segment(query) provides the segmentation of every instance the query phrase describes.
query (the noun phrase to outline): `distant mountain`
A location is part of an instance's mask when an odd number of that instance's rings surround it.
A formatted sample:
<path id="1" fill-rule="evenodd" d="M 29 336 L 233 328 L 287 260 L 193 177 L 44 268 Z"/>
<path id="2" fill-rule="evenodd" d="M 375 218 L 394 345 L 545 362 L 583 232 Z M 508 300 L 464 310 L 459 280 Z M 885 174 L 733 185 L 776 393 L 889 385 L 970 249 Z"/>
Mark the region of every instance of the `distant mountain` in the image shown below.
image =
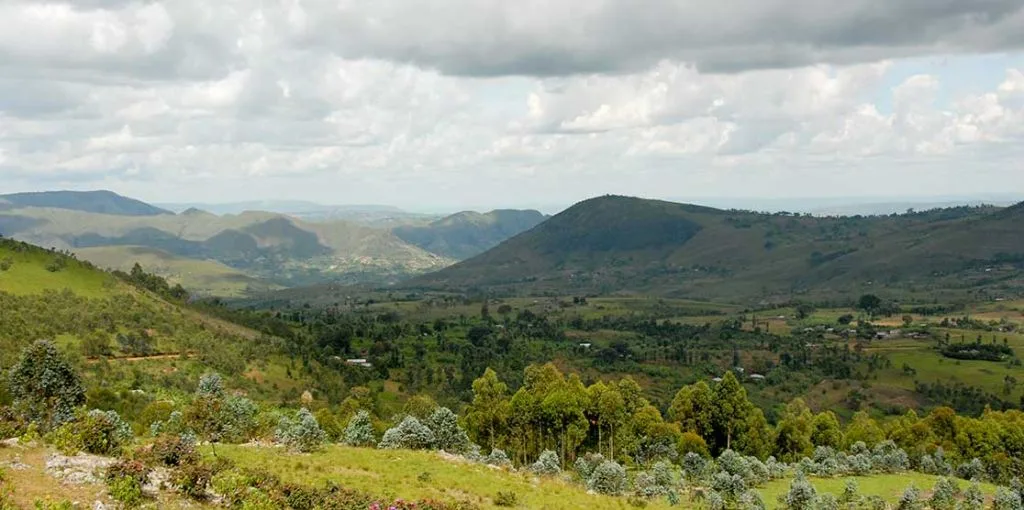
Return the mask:
<path id="1" fill-rule="evenodd" d="M 475 256 L 522 232 L 531 229 L 548 217 L 535 210 L 496 210 L 484 214 L 468 211 L 455 214 L 441 219 L 424 226 L 402 226 L 394 228 L 392 232 L 401 239 L 433 253 L 460 260 Z"/>
<path id="2" fill-rule="evenodd" d="M 91 191 L 87 192 L 69 191 L 49 191 L 0 195 L 0 202 L 6 202 L 9 209 L 25 207 L 51 208 L 123 216 L 152 216 L 174 214 L 171 212 L 134 199 L 124 197 L 109 191 Z"/>
<path id="3" fill-rule="evenodd" d="M 360 205 L 326 205 L 308 201 L 288 200 L 265 200 L 261 201 L 248 201 L 228 203 L 177 203 L 157 204 L 167 209 L 180 212 L 190 209 L 199 209 L 219 215 L 232 214 L 238 214 L 248 211 L 264 211 L 295 215 L 328 213 L 334 211 L 348 211 L 400 213 L 405 211 L 393 206 L 372 204 Z"/>
<path id="4" fill-rule="evenodd" d="M 607 196 L 584 201 L 482 254 L 445 269 L 413 279 L 404 286 L 411 288 L 484 291 L 500 293 L 594 293 L 637 292 L 660 295 L 738 301 L 825 297 L 835 299 L 881 288 L 902 295 L 935 298 L 954 295 L 964 289 L 987 289 L 993 292 L 1024 294 L 1024 204 L 1004 209 L 993 207 L 960 207 L 893 216 L 822 218 L 805 215 L 753 213 L 618 196 Z"/>

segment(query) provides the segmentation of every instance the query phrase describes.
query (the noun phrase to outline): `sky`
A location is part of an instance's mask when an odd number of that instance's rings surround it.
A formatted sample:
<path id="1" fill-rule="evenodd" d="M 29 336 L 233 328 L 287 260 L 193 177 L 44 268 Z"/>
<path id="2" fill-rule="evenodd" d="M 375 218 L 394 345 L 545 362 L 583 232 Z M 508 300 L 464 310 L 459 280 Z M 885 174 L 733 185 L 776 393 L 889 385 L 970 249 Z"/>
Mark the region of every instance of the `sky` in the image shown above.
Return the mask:
<path id="1" fill-rule="evenodd" d="M 608 193 L 655 197 L 944 197 L 997 193 L 1024 198 L 1024 0 L 559 0 L 172 0 L 164 1 L 80 0 L 65 2 L 2 0 L 0 4 L 0 191 L 108 189 L 152 202 L 220 202 L 285 199 L 330 203 L 391 204 L 411 209 L 558 205 Z"/>

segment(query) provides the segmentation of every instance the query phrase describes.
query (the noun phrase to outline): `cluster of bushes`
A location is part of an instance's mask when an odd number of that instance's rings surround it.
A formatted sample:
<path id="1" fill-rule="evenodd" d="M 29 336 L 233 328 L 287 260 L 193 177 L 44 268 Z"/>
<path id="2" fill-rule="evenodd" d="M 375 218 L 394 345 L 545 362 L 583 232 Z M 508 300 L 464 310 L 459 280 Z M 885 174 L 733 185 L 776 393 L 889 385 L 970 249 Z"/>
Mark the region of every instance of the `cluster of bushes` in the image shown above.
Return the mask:
<path id="1" fill-rule="evenodd" d="M 439 407 L 434 410 L 424 422 L 412 416 L 407 416 L 396 426 L 387 430 L 377 446 L 381 449 L 437 449 L 452 453 L 464 454 L 470 451 L 471 443 L 465 431 L 459 426 L 457 416 L 447 407 Z M 368 414 L 356 414 L 345 433 L 345 443 L 353 445 L 366 444 L 373 437 Z"/>
<path id="2" fill-rule="evenodd" d="M 830 494 L 819 494 L 803 473 L 798 473 L 786 493 L 779 496 L 778 502 L 785 510 L 827 510 L 852 509 L 885 510 L 892 508 L 884 499 L 876 495 L 861 495 L 856 480 L 852 479 L 847 480 L 842 493 L 838 498 Z M 897 510 L 923 510 L 927 508 L 934 510 L 982 510 L 986 508 L 985 498 L 978 483 L 973 481 L 966 489 L 961 488 L 956 481 L 943 477 L 938 479 L 927 499 L 916 486 L 911 485 L 903 492 L 896 506 Z M 1012 487 L 998 489 L 991 508 L 995 510 L 1016 510 L 1021 508 L 1022 485 L 1018 482 Z"/>
<path id="3" fill-rule="evenodd" d="M 978 342 L 979 343 L 953 343 L 945 345 L 940 352 L 945 356 L 951 358 L 965 360 L 1003 361 L 1014 357 L 1014 351 L 1008 345 L 992 343 L 986 344 Z"/>

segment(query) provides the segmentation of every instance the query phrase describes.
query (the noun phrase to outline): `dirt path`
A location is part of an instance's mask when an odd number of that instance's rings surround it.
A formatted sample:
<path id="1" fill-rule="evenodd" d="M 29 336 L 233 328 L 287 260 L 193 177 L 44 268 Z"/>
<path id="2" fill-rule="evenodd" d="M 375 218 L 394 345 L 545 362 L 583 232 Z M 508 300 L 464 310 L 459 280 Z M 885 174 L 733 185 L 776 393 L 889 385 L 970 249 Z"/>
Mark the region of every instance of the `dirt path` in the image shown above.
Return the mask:
<path id="1" fill-rule="evenodd" d="M 172 359 L 179 358 L 183 354 L 179 352 L 173 353 L 164 353 L 145 356 L 124 356 L 118 357 L 116 356 L 104 358 L 110 361 L 125 361 L 129 362 L 151 360 Z M 95 363 L 100 361 L 101 357 L 90 357 L 86 359 L 86 363 Z M 191 355 L 195 353 L 185 353 Z"/>

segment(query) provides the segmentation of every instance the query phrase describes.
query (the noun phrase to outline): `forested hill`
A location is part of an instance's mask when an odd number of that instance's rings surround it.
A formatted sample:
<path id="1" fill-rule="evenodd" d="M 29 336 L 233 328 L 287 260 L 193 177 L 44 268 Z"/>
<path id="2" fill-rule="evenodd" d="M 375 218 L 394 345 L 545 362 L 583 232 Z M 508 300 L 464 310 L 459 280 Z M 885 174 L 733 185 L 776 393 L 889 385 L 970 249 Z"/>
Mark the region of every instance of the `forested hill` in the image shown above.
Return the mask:
<path id="1" fill-rule="evenodd" d="M 545 220 L 546 216 L 535 210 L 496 210 L 486 213 L 464 211 L 441 219 L 424 226 L 403 226 L 393 229 L 394 234 L 403 240 L 433 253 L 459 260 L 475 256 L 520 233 L 534 227 Z"/>
<path id="2" fill-rule="evenodd" d="M 1019 294 L 1024 288 L 1024 203 L 1009 208 L 961 207 L 888 216 L 818 217 L 797 214 L 732 211 L 620 196 L 605 196 L 584 201 L 479 256 L 408 282 L 410 288 L 465 290 L 484 289 L 492 293 L 596 293 L 635 292 L 677 297 L 745 301 L 804 296 L 852 297 L 867 290 L 885 287 L 910 295 L 935 297 L 980 290 L 992 293 Z"/>

